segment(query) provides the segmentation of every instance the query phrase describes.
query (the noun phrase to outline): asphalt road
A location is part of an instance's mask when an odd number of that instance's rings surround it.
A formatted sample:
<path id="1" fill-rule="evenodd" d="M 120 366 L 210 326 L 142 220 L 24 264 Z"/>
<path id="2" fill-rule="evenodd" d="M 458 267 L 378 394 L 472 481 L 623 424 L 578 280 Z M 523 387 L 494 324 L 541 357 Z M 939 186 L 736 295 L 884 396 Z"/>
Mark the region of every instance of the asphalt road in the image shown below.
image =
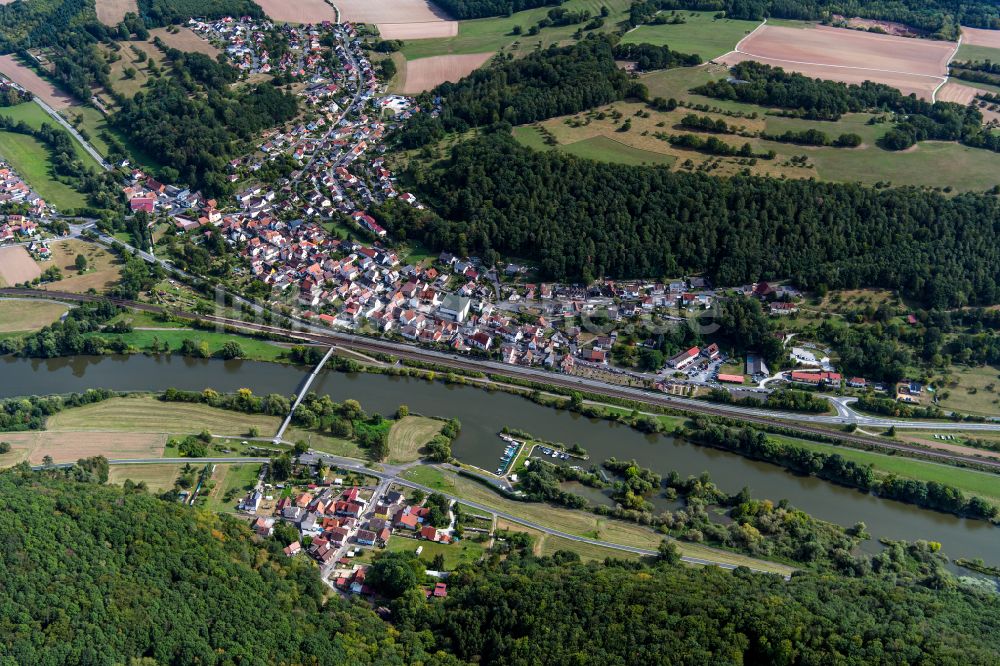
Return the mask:
<path id="1" fill-rule="evenodd" d="M 106 162 L 101 154 L 86 140 L 79 133 L 79 132 L 54 109 L 35 95 L 34 101 L 51 117 L 57 122 L 77 140 L 88 154 L 92 156 L 103 169 L 110 170 L 111 166 Z"/>

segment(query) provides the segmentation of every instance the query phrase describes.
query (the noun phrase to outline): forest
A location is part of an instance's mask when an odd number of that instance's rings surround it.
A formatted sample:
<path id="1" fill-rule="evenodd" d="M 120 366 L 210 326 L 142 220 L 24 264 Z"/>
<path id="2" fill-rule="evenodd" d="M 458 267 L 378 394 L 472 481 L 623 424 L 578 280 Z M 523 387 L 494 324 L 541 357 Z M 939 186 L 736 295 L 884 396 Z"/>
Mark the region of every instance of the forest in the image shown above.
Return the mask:
<path id="1" fill-rule="evenodd" d="M 97 664 L 224 665 L 413 663 L 429 659 L 430 637 L 391 633 L 371 610 L 327 596 L 313 564 L 305 558 L 289 559 L 282 554 L 283 542 L 252 540 L 246 522 L 160 500 L 130 483 L 123 488 L 99 485 L 101 466 L 90 460 L 74 470 L 33 473 L 23 466 L 0 474 L 0 494 L 5 508 L 0 514 L 0 609 L 0 658 L 11 664 Z M 93 483 L 71 481 L 91 477 Z"/>
<path id="2" fill-rule="evenodd" d="M 647 71 L 677 67 L 696 66 L 702 63 L 700 56 L 693 54 L 686 54 L 671 50 L 668 46 L 659 46 L 646 43 L 637 44 L 629 43 L 618 43 L 613 50 L 613 55 L 615 59 L 635 62 L 636 68 L 641 71 Z"/>
<path id="3" fill-rule="evenodd" d="M 707 273 L 718 286 L 747 284 L 766 276 L 787 276 L 803 289 L 878 286 L 897 290 L 934 308 L 1000 302 L 1000 202 L 990 195 L 964 194 L 953 197 L 907 188 L 875 190 L 857 185 L 771 179 L 742 175 L 726 179 L 654 168 L 601 163 L 550 152 L 537 152 L 520 146 L 502 129 L 456 145 L 449 157 L 432 167 L 414 160 L 406 173 L 437 213 L 389 205 L 376 210 L 376 217 L 398 237 L 419 238 L 430 246 L 496 260 L 503 253 L 537 260 L 545 278 L 563 281 L 588 281 L 601 276 L 624 278 Z"/>
<path id="4" fill-rule="evenodd" d="M 452 18 L 460 20 L 499 16 L 508 16 L 513 13 L 533 8 L 560 4 L 565 0 L 438 0 L 435 4 L 445 10 Z"/>
<path id="5" fill-rule="evenodd" d="M 139 14 L 149 28 L 158 27 L 181 22 L 193 17 L 212 19 L 228 16 L 245 16 L 260 18 L 266 16 L 260 6 L 251 0 L 138 0 Z"/>
<path id="6" fill-rule="evenodd" d="M 892 544 L 873 558 L 870 572 L 856 578 L 802 570 L 787 581 L 772 575 L 677 565 L 675 550 L 665 547 L 660 561 L 581 564 L 577 554 L 561 550 L 546 558 L 531 557 L 532 537 L 512 533 L 485 562 L 461 566 L 448 581 L 448 599 L 428 601 L 422 592 L 424 565 L 410 553 L 380 555 L 369 580 L 386 595 L 391 628 L 367 606 L 327 596 L 311 560 L 283 556 L 283 538 L 255 539 L 244 522 L 158 499 L 130 481 L 122 487 L 102 486 L 108 471 L 106 460 L 84 459 L 71 469 L 32 472 L 23 465 L 0 474 L 0 572 L 6 584 L 0 589 L 0 653 L 13 663 L 210 665 L 427 663 L 588 664 L 822 663 L 831 655 L 855 664 L 935 663 L 948 665 L 993 663 L 1000 646 L 1000 607 L 995 596 L 959 587 L 932 543 Z M 767 510 L 754 502 L 743 502 L 741 512 Z"/>
<path id="7" fill-rule="evenodd" d="M 293 118 L 297 111 L 297 98 L 268 84 L 260 84 L 241 91 L 209 91 L 205 97 L 192 97 L 185 87 L 173 79 L 161 78 L 151 83 L 147 89 L 124 101 L 120 109 L 112 118 L 112 123 L 123 133 L 150 153 L 158 156 L 167 167 L 160 174 L 168 182 L 182 182 L 211 196 L 223 194 L 232 189 L 226 178 L 228 160 L 239 154 L 255 134 L 266 128 L 279 125 Z"/>
<path id="8" fill-rule="evenodd" d="M 935 557 L 929 550 L 898 545 L 889 550 L 882 565 L 884 573 L 860 579 L 801 574 L 786 583 L 777 577 L 756 575 L 739 568 L 734 574 L 709 567 L 699 571 L 671 565 L 668 559 L 655 565 L 608 560 L 605 564 L 581 564 L 575 554 L 563 551 L 539 560 L 517 551 L 483 565 L 461 569 L 449 579 L 449 597 L 441 604 L 424 604 L 415 593 L 403 595 L 391 605 L 397 626 L 405 631 L 430 630 L 443 648 L 470 662 L 513 664 L 824 664 L 834 655 L 845 664 L 933 663 L 938 664 L 991 663 L 1000 642 L 996 636 L 964 643 L 978 631 L 989 632 L 1000 612 L 995 600 L 951 588 L 937 591 L 920 586 L 906 567 L 922 572 L 934 568 Z"/>
<path id="9" fill-rule="evenodd" d="M 585 110 L 630 96 L 644 96 L 641 85 L 631 80 L 628 74 L 616 65 L 610 41 L 603 37 L 589 37 L 570 46 L 549 48 L 515 60 L 508 60 L 477 70 L 456 83 L 443 83 L 424 96 L 426 102 L 437 96 L 444 97 L 443 109 L 438 119 L 422 113 L 405 126 L 397 136 L 404 148 L 417 148 L 442 138 L 446 132 L 463 132 L 472 127 L 485 126 L 499 121 L 522 124 Z"/>

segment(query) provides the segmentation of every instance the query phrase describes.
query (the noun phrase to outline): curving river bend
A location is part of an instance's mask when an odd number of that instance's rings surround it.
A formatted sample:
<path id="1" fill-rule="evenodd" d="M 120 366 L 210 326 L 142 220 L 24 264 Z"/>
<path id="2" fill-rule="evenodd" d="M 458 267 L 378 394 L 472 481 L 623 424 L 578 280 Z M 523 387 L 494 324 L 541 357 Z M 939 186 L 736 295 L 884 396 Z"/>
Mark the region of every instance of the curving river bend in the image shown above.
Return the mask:
<path id="1" fill-rule="evenodd" d="M 546 408 L 518 396 L 470 387 L 370 374 L 349 375 L 324 371 L 311 388 L 336 400 L 358 399 L 366 410 L 390 414 L 401 404 L 407 404 L 413 412 L 460 419 L 463 431 L 452 447 L 457 458 L 492 471 L 505 445 L 496 435 L 503 426 L 521 429 L 544 439 L 583 445 L 595 463 L 612 456 L 622 459 L 634 458 L 641 464 L 663 474 L 675 469 L 683 476 L 708 471 L 718 486 L 730 494 L 747 485 L 755 498 L 787 499 L 795 506 L 819 518 L 847 526 L 863 520 L 874 538 L 865 545 L 870 549 L 878 549 L 877 538 L 940 541 L 949 557 L 979 557 L 995 565 L 1000 559 L 1000 529 L 981 521 L 967 520 L 876 497 L 808 477 L 800 477 L 773 466 L 662 435 L 646 435 L 619 424 Z M 296 392 L 307 373 L 306 369 L 277 364 L 245 361 L 196 360 L 177 356 L 137 356 L 79 357 L 44 360 L 0 357 L 0 397 L 67 393 L 98 387 L 124 391 L 177 389 L 198 390 L 211 387 L 224 392 L 246 387 L 258 394 Z"/>

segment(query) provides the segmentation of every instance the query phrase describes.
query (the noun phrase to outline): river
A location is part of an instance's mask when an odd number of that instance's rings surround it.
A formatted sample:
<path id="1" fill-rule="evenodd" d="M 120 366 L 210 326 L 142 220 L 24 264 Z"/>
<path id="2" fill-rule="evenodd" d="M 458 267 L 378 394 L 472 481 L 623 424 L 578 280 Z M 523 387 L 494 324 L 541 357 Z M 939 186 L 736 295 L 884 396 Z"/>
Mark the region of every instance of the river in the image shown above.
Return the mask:
<path id="1" fill-rule="evenodd" d="M 380 375 L 325 372 L 313 383 L 312 391 L 329 394 L 335 401 L 356 398 L 368 412 L 393 413 L 400 404 L 407 404 L 412 412 L 459 419 L 463 429 L 452 450 L 458 459 L 493 471 L 505 446 L 496 433 L 504 426 L 520 429 L 547 440 L 581 444 L 596 463 L 610 457 L 632 459 L 662 474 L 675 470 L 683 476 L 708 471 L 719 488 L 732 494 L 747 485 L 755 498 L 784 499 L 818 518 L 848 526 L 863 520 L 874 538 L 865 547 L 875 551 L 878 538 L 940 541 L 950 557 L 980 557 L 995 565 L 1000 547 L 1000 530 L 985 522 L 964 519 L 876 497 L 809 477 L 797 476 L 778 467 L 662 435 L 646 435 L 619 424 L 543 407 L 518 396 L 476 388 Z M 307 373 L 303 368 L 261 362 L 205 360 L 137 355 L 128 357 L 85 357 L 45 360 L 0 357 L 0 397 L 73 392 L 93 387 L 123 390 L 201 389 L 209 387 L 228 392 L 245 386 L 258 394 L 295 392 Z"/>

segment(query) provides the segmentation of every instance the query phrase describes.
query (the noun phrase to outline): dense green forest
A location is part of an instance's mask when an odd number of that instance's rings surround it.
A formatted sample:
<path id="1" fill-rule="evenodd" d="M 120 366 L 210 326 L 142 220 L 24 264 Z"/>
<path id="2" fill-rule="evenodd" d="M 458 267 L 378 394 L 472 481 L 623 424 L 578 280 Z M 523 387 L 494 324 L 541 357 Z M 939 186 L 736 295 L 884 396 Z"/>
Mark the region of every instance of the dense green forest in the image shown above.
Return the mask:
<path id="1" fill-rule="evenodd" d="M 455 146 L 450 157 L 430 169 L 420 162 L 412 162 L 408 174 L 440 215 L 397 205 L 384 206 L 375 213 L 397 236 L 419 238 L 433 247 L 480 254 L 492 261 L 505 254 L 537 259 L 546 278 L 586 281 L 599 276 L 630 277 L 668 276 L 706 272 L 720 285 L 738 285 L 773 276 L 789 277 L 804 289 L 876 286 L 894 289 L 934 306 L 990 304 L 1000 299 L 1000 203 L 992 196 L 965 194 L 951 198 L 907 188 L 878 191 L 856 185 L 797 180 L 784 181 L 743 175 L 725 179 L 653 168 L 594 162 L 552 152 L 536 152 L 518 145 L 503 129 Z"/>
<path id="2" fill-rule="evenodd" d="M 22 48 L 44 46 L 59 42 L 65 33 L 72 32 L 71 27 L 85 25 L 87 31 L 100 31 L 103 27 L 95 20 L 93 0 L 37 0 L 32 2 L 21 1 L 0 5 L 0 52 L 10 52 Z"/>
<path id="3" fill-rule="evenodd" d="M 824 663 L 834 658 L 849 664 L 989 664 L 1000 649 L 1000 605 L 996 596 L 957 587 L 933 544 L 893 544 L 872 560 L 872 572 L 861 577 L 801 572 L 787 582 L 776 576 L 678 565 L 676 551 L 665 547 L 660 562 L 619 562 L 583 565 L 576 554 L 560 550 L 552 558 L 532 558 L 530 536 L 511 534 L 484 563 L 460 567 L 448 581 L 448 599 L 427 601 L 421 590 L 426 565 L 409 552 L 380 555 L 369 580 L 389 597 L 391 629 L 369 607 L 326 595 L 315 566 L 306 558 L 284 558 L 282 538 L 255 540 L 244 522 L 161 500 L 128 482 L 122 489 L 101 485 L 109 471 L 105 460 L 85 459 L 72 469 L 31 472 L 22 466 L 0 474 L 0 574 L 0 660 L 14 664 L 333 664 L 493 663 L 498 664 L 673 664 Z"/>
<path id="4" fill-rule="evenodd" d="M 138 0 L 139 14 L 149 28 L 181 22 L 193 17 L 212 19 L 228 16 L 248 16 L 258 18 L 266 16 L 261 7 L 251 0 Z"/>
<path id="5" fill-rule="evenodd" d="M 497 16 L 508 16 L 513 13 L 528 9 L 550 5 L 559 5 L 563 0 L 438 0 L 435 4 L 446 11 L 452 18 L 461 20 Z"/>
<path id="6" fill-rule="evenodd" d="M 430 658 L 425 649 L 432 637 L 392 632 L 366 607 L 352 607 L 335 596 L 329 599 L 312 563 L 305 558 L 289 560 L 280 551 L 285 544 L 274 541 L 254 542 L 244 522 L 165 502 L 128 484 L 124 489 L 67 480 L 89 478 L 98 483 L 107 478 L 107 466 L 98 459 L 66 472 L 33 473 L 21 468 L 0 474 L 0 578 L 0 662 L 7 664 L 98 664 L 223 665 L 416 663 Z"/>
<path id="7" fill-rule="evenodd" d="M 478 70 L 456 83 L 443 83 L 426 95 L 425 102 L 438 95 L 445 99 L 440 117 L 421 114 L 409 121 L 398 136 L 405 148 L 416 148 L 442 138 L 446 132 L 463 132 L 470 128 L 503 121 L 513 124 L 522 124 L 589 109 L 632 95 L 645 96 L 640 86 L 615 64 L 611 42 L 603 37 L 590 37 L 567 47 L 554 46 L 519 59 L 509 59 Z"/>
<path id="8" fill-rule="evenodd" d="M 122 104 L 120 111 L 113 116 L 112 123 L 126 135 L 149 152 L 158 156 L 167 167 L 161 175 L 168 181 L 185 183 L 210 195 L 218 195 L 230 190 L 231 186 L 226 180 L 226 162 L 241 152 L 256 133 L 290 120 L 297 113 L 297 98 L 270 85 L 264 83 L 242 91 L 209 91 L 204 98 L 191 96 L 187 89 L 176 80 L 161 78 Z"/>
<path id="9" fill-rule="evenodd" d="M 626 44 L 618 43 L 613 50 L 613 55 L 615 59 L 635 62 L 636 68 L 641 71 L 646 71 L 686 66 L 695 66 L 701 64 L 701 57 L 695 54 L 688 54 L 674 51 L 667 46 L 659 46 L 646 43 L 636 44 L 630 43 Z"/>
<path id="10" fill-rule="evenodd" d="M 664 563 L 653 566 L 622 562 L 583 565 L 574 554 L 561 551 L 543 560 L 516 554 L 457 572 L 449 581 L 449 598 L 442 604 L 426 604 L 415 594 L 404 595 L 392 605 L 397 626 L 408 631 L 430 629 L 443 647 L 465 660 L 497 664 L 901 664 L 994 664 L 1000 640 L 994 628 L 1000 617 L 997 600 L 952 589 L 932 591 L 915 584 L 906 567 L 933 568 L 934 556 L 925 549 L 893 546 L 879 565 L 885 573 L 860 580 L 811 574 L 795 576 L 788 582 L 739 570 L 733 574 L 710 567 L 698 571 Z"/>

